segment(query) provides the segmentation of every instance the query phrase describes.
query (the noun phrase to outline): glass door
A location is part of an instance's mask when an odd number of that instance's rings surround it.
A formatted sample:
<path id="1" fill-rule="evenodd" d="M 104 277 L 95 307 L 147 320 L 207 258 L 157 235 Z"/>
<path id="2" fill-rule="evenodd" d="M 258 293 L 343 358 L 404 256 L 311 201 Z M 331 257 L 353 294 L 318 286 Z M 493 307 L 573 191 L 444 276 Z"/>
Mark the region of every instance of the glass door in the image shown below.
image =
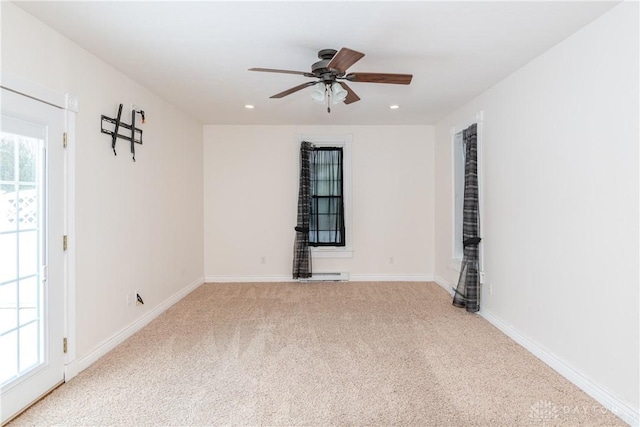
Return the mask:
<path id="1" fill-rule="evenodd" d="M 61 109 L 2 89 L 2 112 L 0 130 L 0 349 L 0 372 L 1 414 L 3 423 L 64 380 L 63 330 L 64 290 L 64 255 L 63 250 L 64 216 L 64 157 L 62 143 L 64 117 Z"/>

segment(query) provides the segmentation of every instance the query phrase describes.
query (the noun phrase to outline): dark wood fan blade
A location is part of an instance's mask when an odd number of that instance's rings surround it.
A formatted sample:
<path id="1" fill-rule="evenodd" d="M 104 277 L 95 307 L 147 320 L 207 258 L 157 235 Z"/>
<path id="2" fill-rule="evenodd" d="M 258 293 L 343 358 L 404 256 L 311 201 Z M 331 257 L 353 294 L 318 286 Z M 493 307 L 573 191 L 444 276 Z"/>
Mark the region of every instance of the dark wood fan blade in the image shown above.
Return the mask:
<path id="1" fill-rule="evenodd" d="M 407 85 L 411 83 L 412 79 L 412 75 L 408 74 L 400 74 L 378 73 L 350 73 L 344 78 L 351 82 L 368 82 L 375 83 L 398 84 L 402 84 Z"/>
<path id="2" fill-rule="evenodd" d="M 339 82 L 342 86 L 347 92 L 347 96 L 343 102 L 347 105 L 360 100 L 360 97 L 345 83 L 343 82 Z"/>
<path id="3" fill-rule="evenodd" d="M 365 56 L 363 53 L 352 50 L 348 48 L 342 48 L 335 55 L 327 65 L 327 68 L 332 69 L 336 69 L 343 73 L 347 69 L 358 61 Z"/>
<path id="4" fill-rule="evenodd" d="M 294 74 L 307 76 L 308 77 L 316 77 L 311 73 L 298 71 L 284 70 L 277 69 L 259 68 L 250 68 L 249 71 L 269 72 L 276 73 Z"/>
<path id="5" fill-rule="evenodd" d="M 269 98 L 281 98 L 286 96 L 303 89 L 307 87 L 312 86 L 318 83 L 318 82 L 313 81 L 315 82 L 310 82 L 304 83 L 295 87 L 291 88 L 287 90 L 272 96 Z"/>

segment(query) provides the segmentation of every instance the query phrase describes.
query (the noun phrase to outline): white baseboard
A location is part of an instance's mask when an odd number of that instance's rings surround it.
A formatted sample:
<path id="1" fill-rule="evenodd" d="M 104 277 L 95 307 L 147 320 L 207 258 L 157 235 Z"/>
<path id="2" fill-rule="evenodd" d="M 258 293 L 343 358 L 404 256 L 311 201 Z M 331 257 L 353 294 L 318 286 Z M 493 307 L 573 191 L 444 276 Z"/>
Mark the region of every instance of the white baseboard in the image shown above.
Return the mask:
<path id="1" fill-rule="evenodd" d="M 201 277 L 188 285 L 176 293 L 152 310 L 148 312 L 125 328 L 104 341 L 88 354 L 78 359 L 71 362 L 67 365 L 67 370 L 68 374 L 77 374 L 87 368 L 118 345 L 140 330 L 165 311 L 204 283 L 204 278 Z M 64 379 L 68 381 L 72 377 L 66 374 Z"/>
<path id="2" fill-rule="evenodd" d="M 291 275 L 285 276 L 269 276 L 265 275 L 253 276 L 229 276 L 207 275 L 205 278 L 205 283 L 222 283 L 259 282 L 295 282 L 298 280 L 294 280 Z"/>
<path id="3" fill-rule="evenodd" d="M 433 281 L 449 293 L 453 298 L 454 292 L 452 285 L 445 280 L 445 279 L 438 275 L 435 275 Z"/>
<path id="4" fill-rule="evenodd" d="M 535 342 L 498 317 L 485 309 L 481 309 L 478 314 L 553 369 L 568 380 L 604 406 L 608 410 L 626 422 L 633 426 L 638 426 L 640 421 L 638 411 L 634 409 L 614 396 L 612 393 L 592 381 L 586 376 L 569 365 L 569 364 Z"/>
<path id="5" fill-rule="evenodd" d="M 290 276 L 224 276 L 208 275 L 204 277 L 206 283 L 229 283 L 252 282 L 298 282 Z M 350 273 L 349 281 L 434 281 L 434 275 L 351 275 Z"/>
<path id="6" fill-rule="evenodd" d="M 429 282 L 434 280 L 434 275 L 364 275 L 354 274 L 350 276 L 350 281 L 369 281 L 373 282 L 377 281 L 386 282 L 400 281 L 413 282 Z"/>
<path id="7" fill-rule="evenodd" d="M 74 359 L 66 364 L 65 366 L 64 373 L 64 381 L 67 382 L 79 374 L 80 370 L 79 368 L 79 364 L 77 359 Z"/>

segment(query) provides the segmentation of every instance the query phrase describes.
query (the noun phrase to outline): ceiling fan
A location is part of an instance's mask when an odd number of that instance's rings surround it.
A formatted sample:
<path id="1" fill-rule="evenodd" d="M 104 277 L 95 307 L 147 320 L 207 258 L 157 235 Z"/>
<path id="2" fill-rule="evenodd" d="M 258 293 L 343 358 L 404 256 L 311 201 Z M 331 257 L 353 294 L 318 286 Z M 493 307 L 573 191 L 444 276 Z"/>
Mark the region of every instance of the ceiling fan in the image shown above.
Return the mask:
<path id="1" fill-rule="evenodd" d="M 352 82 L 383 83 L 390 84 L 402 84 L 407 85 L 411 83 L 412 75 L 408 74 L 375 73 L 365 72 L 347 73 L 346 70 L 362 58 L 364 54 L 348 48 L 343 48 L 338 51 L 331 49 L 323 49 L 318 52 L 319 61 L 313 64 L 310 72 L 262 68 L 250 68 L 249 71 L 295 74 L 317 79 L 316 81 L 307 82 L 274 95 L 269 98 L 281 98 L 308 87 L 318 85 L 311 96 L 314 100 L 327 102 L 327 110 L 330 114 L 330 107 L 331 103 L 343 102 L 349 104 L 360 100 L 359 96 L 347 85 L 345 81 Z"/>

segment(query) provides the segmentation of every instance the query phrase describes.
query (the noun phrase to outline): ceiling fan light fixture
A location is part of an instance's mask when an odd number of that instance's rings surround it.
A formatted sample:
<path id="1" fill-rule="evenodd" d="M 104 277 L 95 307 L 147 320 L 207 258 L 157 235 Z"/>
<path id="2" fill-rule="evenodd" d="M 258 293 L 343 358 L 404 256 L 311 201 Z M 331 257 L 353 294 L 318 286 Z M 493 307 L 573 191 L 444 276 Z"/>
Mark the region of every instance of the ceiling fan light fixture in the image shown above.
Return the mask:
<path id="1" fill-rule="evenodd" d="M 344 101 L 347 97 L 348 93 L 343 87 L 340 83 L 334 82 L 331 89 L 332 91 L 332 101 L 334 105 Z"/>
<path id="2" fill-rule="evenodd" d="M 324 84 L 320 83 L 316 84 L 314 89 L 311 95 L 312 99 L 319 102 L 323 102 L 325 99 L 325 94 L 326 88 Z"/>

